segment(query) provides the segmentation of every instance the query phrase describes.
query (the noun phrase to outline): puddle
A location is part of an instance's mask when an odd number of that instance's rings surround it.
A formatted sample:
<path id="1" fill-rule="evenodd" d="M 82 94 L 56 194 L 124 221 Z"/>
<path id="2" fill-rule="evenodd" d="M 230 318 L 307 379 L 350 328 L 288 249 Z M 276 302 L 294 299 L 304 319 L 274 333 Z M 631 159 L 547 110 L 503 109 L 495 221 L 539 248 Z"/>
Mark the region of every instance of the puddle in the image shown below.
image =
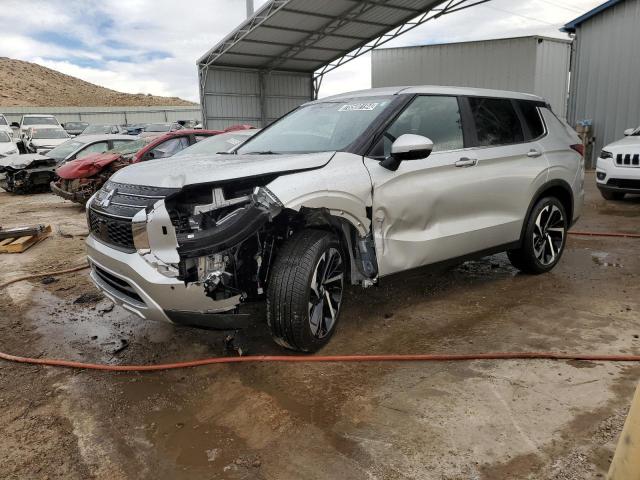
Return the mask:
<path id="1" fill-rule="evenodd" d="M 69 300 L 63 300 L 46 291 L 37 289 L 31 292 L 30 298 L 33 305 L 26 314 L 40 337 L 36 344 L 46 355 L 86 361 L 96 361 L 108 363 L 117 363 L 119 354 L 137 339 L 144 338 L 143 342 L 159 343 L 164 342 L 170 337 L 173 326 L 143 320 L 116 306 L 109 312 L 101 312 L 91 304 L 74 304 Z"/>

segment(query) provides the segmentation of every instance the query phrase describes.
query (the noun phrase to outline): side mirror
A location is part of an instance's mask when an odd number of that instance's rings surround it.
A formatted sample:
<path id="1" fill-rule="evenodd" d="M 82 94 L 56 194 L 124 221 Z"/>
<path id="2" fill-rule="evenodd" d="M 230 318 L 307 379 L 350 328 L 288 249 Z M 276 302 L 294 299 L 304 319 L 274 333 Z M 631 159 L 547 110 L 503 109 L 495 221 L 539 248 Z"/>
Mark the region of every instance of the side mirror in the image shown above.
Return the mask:
<path id="1" fill-rule="evenodd" d="M 404 134 L 397 138 L 393 143 L 391 147 L 391 155 L 381 162 L 380 165 L 392 171 L 396 171 L 402 161 L 409 160 L 425 159 L 430 155 L 433 149 L 433 142 L 428 138 L 423 136 L 412 134 Z"/>
<path id="2" fill-rule="evenodd" d="M 635 131 L 635 129 L 633 128 L 629 128 L 624 131 L 624 135 L 627 136 L 632 136 Z"/>

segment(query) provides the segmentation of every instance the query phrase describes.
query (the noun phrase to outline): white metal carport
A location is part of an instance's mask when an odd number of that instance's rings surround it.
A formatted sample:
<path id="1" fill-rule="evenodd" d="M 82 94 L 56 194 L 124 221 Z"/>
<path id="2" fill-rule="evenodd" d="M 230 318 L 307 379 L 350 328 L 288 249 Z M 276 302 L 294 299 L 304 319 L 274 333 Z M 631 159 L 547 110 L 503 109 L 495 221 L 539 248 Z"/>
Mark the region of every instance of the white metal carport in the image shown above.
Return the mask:
<path id="1" fill-rule="evenodd" d="M 198 60 L 200 92 L 205 128 L 224 128 L 236 123 L 248 123 L 257 126 L 265 126 L 304 102 L 316 98 L 325 74 L 414 28 L 431 20 L 490 0 L 359 0 L 271 0 L 218 44 Z"/>

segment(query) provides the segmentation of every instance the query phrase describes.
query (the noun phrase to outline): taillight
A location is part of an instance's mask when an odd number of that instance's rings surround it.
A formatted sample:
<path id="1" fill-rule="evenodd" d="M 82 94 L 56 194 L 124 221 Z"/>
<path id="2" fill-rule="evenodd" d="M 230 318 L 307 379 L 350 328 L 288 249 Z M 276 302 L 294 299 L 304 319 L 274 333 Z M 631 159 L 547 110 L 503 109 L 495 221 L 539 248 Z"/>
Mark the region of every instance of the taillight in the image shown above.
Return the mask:
<path id="1" fill-rule="evenodd" d="M 570 146 L 570 148 L 577 152 L 583 157 L 584 157 L 584 152 L 585 148 L 583 144 L 574 144 Z"/>

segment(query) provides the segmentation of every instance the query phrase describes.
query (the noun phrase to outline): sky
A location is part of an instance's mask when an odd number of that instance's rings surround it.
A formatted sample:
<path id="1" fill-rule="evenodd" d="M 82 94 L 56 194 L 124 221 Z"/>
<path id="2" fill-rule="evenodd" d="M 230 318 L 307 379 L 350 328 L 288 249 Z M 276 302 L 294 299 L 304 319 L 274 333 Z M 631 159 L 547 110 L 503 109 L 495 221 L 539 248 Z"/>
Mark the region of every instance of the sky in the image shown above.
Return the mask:
<path id="1" fill-rule="evenodd" d="M 202 0 L 198 2 L 167 0 L 3 0 L 0 17 L 3 33 L 0 43 L 0 56 L 30 61 L 117 91 L 179 97 L 198 102 L 198 88 L 196 60 L 244 20 L 246 13 L 245 0 Z M 391 47 L 498 38 L 535 34 L 564 38 L 569 38 L 559 31 L 559 27 L 603 2 L 605 0 L 492 0 L 485 4 L 442 17 L 419 27 L 385 45 Z M 330 73 L 324 80 L 320 96 L 370 87 L 370 56 L 366 55 Z M 257 9 L 266 0 L 255 0 Z"/>

